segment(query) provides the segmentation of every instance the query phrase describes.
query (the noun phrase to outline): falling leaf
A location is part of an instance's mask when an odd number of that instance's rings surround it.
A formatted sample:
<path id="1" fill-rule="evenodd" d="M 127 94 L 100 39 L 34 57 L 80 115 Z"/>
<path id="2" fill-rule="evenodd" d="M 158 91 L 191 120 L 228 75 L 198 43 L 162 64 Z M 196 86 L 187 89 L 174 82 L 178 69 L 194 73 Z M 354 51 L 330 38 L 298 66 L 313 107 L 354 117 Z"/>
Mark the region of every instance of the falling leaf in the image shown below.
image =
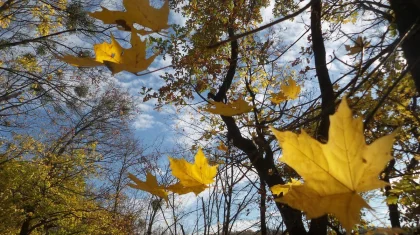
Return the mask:
<path id="1" fill-rule="evenodd" d="M 178 182 L 177 184 L 171 185 L 166 188 L 167 190 L 171 191 L 180 195 L 186 194 L 192 192 L 196 194 L 194 195 L 197 195 L 206 189 L 208 187 L 204 184 L 203 184 L 192 186 L 185 186 Z"/>
<path id="2" fill-rule="evenodd" d="M 221 140 L 220 143 L 218 147 L 218 151 L 219 150 L 226 152 L 228 151 L 228 148 Z"/>
<path id="3" fill-rule="evenodd" d="M 191 187 L 205 185 L 213 183 L 217 172 L 217 165 L 213 166 L 210 166 L 207 159 L 201 149 L 199 149 L 196 155 L 194 164 L 188 162 L 184 159 L 179 159 L 169 158 L 170 163 L 170 167 L 174 176 L 180 180 L 180 184 L 185 187 Z"/>
<path id="4" fill-rule="evenodd" d="M 290 166 L 303 178 L 305 183 L 301 186 L 294 188 L 278 200 L 289 205 L 294 208 L 304 211 L 309 218 L 316 218 L 328 213 L 334 214 L 346 229 L 350 231 L 353 225 L 360 221 L 360 211 L 362 207 L 371 208 L 358 193 L 383 187 L 387 184 L 377 177 L 391 158 L 391 150 L 395 133 L 382 137 L 371 144 L 366 145 L 363 133 L 363 123 L 361 117 L 354 119 L 345 99 L 343 99 L 336 113 L 330 117 L 329 141 L 324 145 L 311 137 L 304 131 L 300 134 L 295 134 L 289 131 L 283 132 L 271 128 L 283 150 L 283 156 L 280 160 Z"/>
<path id="5" fill-rule="evenodd" d="M 275 185 L 271 187 L 270 188 L 270 189 L 274 195 L 280 195 L 284 196 L 285 195 L 295 186 L 303 185 L 302 184 L 299 180 L 295 179 L 291 179 L 291 182 L 284 184 L 285 185 L 279 184 Z"/>
<path id="6" fill-rule="evenodd" d="M 104 42 L 104 43 L 94 45 L 94 49 L 96 58 L 84 57 L 77 57 L 69 55 L 66 55 L 62 57 L 57 56 L 61 60 L 74 66 L 81 67 L 90 67 L 103 66 L 103 61 L 110 61 L 117 62 L 121 60 L 121 54 L 123 53 L 123 49 L 115 39 L 111 33 L 111 43 Z"/>
<path id="7" fill-rule="evenodd" d="M 144 182 L 140 180 L 130 173 L 129 172 L 128 176 L 131 180 L 135 182 L 135 184 L 128 184 L 128 186 L 134 188 L 149 192 L 150 193 L 164 199 L 168 202 L 168 195 L 163 186 L 159 186 L 155 176 L 153 175 L 149 172 L 147 172 L 146 181 Z"/>
<path id="8" fill-rule="evenodd" d="M 285 84 L 283 83 L 280 87 L 280 92 L 272 95 L 272 96 L 270 99 L 273 103 L 278 104 L 284 101 L 288 100 L 292 100 L 297 98 L 300 93 L 301 87 L 298 85 L 296 83 L 292 78 L 290 78 L 287 80 L 287 84 Z"/>
<path id="9" fill-rule="evenodd" d="M 345 45 L 346 50 L 349 52 L 347 55 L 353 55 L 358 53 L 362 51 L 362 50 L 370 45 L 370 43 L 365 41 L 360 35 L 356 40 L 354 46 L 349 45 Z"/>
<path id="10" fill-rule="evenodd" d="M 141 40 L 135 32 L 132 32 L 131 37 L 131 43 L 132 47 L 128 49 L 123 48 L 115 39 L 111 34 L 111 43 L 103 42 L 105 43 L 94 45 L 94 49 L 96 58 L 82 57 L 77 57 L 66 55 L 62 57 L 57 57 L 61 60 L 74 66 L 81 67 L 92 67 L 106 65 L 111 71 L 113 75 L 122 71 L 128 71 L 134 74 L 147 69 L 149 65 L 153 62 L 155 58 L 159 53 L 157 53 L 146 59 L 146 43 Z"/>
<path id="11" fill-rule="evenodd" d="M 95 60 L 101 63 L 105 61 L 109 61 L 117 63 L 121 63 L 122 61 L 122 57 L 124 52 L 124 48 L 122 48 L 120 44 L 116 41 L 113 35 L 111 33 L 111 43 L 104 42 L 104 43 L 94 45 L 94 49 L 96 57 L 96 59 Z"/>
<path id="12" fill-rule="evenodd" d="M 163 5 L 160 9 L 155 8 L 150 5 L 149 0 L 123 0 L 123 4 L 126 10 L 125 12 L 119 11 L 111 11 L 103 7 L 102 6 L 102 11 L 98 12 L 90 13 L 90 17 L 91 16 L 102 21 L 106 24 L 117 24 L 121 30 L 130 31 L 135 31 L 141 35 L 145 35 L 165 29 L 169 28 L 168 22 L 169 10 L 169 1 L 165 0 Z M 134 29 L 134 24 L 138 24 L 146 28 L 148 28 L 152 31 L 141 30 Z"/>
<path id="13" fill-rule="evenodd" d="M 239 99 L 229 104 L 225 104 L 222 102 L 211 102 L 212 106 L 209 108 L 202 109 L 205 111 L 215 114 L 226 116 L 231 116 L 238 115 L 252 111 L 253 107 L 241 98 L 239 98 Z"/>
<path id="14" fill-rule="evenodd" d="M 74 66 L 81 67 L 93 67 L 100 66 L 104 65 L 102 63 L 97 61 L 93 58 L 87 57 L 77 57 L 69 55 L 64 55 L 63 57 L 57 56 L 57 58 L 65 62 Z"/>
<path id="15" fill-rule="evenodd" d="M 149 65 L 153 62 L 155 58 L 159 53 L 156 53 L 147 59 L 146 58 L 146 42 L 141 41 L 137 34 L 133 31 L 131 34 L 131 39 L 130 44 L 131 42 L 132 47 L 128 49 L 124 49 L 123 53 L 119 56 L 118 60 L 114 59 L 110 60 L 104 60 L 104 63 L 111 71 L 114 74 L 118 73 L 122 71 L 127 71 L 135 74 L 139 72 L 147 69 Z"/>

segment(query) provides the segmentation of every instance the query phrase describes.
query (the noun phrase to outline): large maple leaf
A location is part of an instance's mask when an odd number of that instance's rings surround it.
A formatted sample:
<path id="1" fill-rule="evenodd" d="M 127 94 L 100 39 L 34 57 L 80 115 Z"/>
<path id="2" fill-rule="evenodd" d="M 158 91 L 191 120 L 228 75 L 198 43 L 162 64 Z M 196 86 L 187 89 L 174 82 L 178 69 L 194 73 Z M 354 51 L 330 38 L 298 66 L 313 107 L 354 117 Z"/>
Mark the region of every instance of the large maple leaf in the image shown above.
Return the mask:
<path id="1" fill-rule="evenodd" d="M 391 158 L 391 151 L 395 134 L 384 136 L 367 146 L 363 133 L 363 123 L 361 117 L 354 119 L 345 99 L 343 99 L 336 113 L 330 117 L 329 141 L 325 144 L 319 142 L 311 137 L 304 131 L 299 135 L 288 131 L 282 132 L 271 128 L 283 150 L 283 156 L 280 160 L 294 169 L 304 180 L 304 185 L 292 186 L 286 195 L 276 200 L 287 204 L 294 208 L 304 211 L 308 218 L 315 218 L 330 213 L 335 215 L 347 231 L 351 231 L 352 226 L 360 221 L 360 211 L 362 207 L 371 208 L 358 193 L 383 187 L 387 184 L 379 179 L 379 175 Z"/>
<path id="2" fill-rule="evenodd" d="M 117 11 L 111 11 L 107 9 L 102 7 L 102 11 L 90 13 L 90 17 L 91 16 L 102 21 L 106 24 L 116 24 L 120 26 L 120 29 L 128 31 L 135 31 L 141 35 L 145 35 L 151 33 L 160 31 L 160 30 L 169 28 L 167 23 L 169 14 L 169 1 L 165 0 L 164 5 L 158 9 L 150 6 L 149 0 L 124 0 L 123 4 L 126 10 L 125 12 Z M 151 31 L 143 30 L 138 30 L 134 28 L 134 24 L 138 24 L 144 27 L 151 29 Z"/>
<path id="3" fill-rule="evenodd" d="M 168 201 L 168 196 L 166 190 L 165 192 L 165 187 L 158 185 L 158 183 L 155 176 L 153 175 L 149 172 L 147 172 L 146 179 L 146 181 L 144 182 L 140 180 L 129 172 L 128 176 L 131 180 L 135 182 L 135 184 L 129 183 L 128 186 L 134 188 L 149 192 L 150 193 L 157 196 L 162 198 Z"/>
<path id="4" fill-rule="evenodd" d="M 213 166 L 210 166 L 207 159 L 201 149 L 199 149 L 196 155 L 194 164 L 188 162 L 184 159 L 179 159 L 169 158 L 170 163 L 170 167 L 174 176 L 179 179 L 179 184 L 167 189 L 181 194 L 188 192 L 193 192 L 197 194 L 207 188 L 207 184 L 210 184 L 214 182 L 214 178 L 217 173 L 217 165 Z"/>

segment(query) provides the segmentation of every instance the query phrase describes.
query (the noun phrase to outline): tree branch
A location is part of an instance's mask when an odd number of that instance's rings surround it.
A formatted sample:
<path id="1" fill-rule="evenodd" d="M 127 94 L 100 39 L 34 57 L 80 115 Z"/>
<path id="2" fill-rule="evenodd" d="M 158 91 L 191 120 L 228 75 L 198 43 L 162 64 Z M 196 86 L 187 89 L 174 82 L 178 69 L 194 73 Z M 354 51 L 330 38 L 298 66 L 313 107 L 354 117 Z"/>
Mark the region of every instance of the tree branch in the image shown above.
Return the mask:
<path id="1" fill-rule="evenodd" d="M 237 35 L 233 37 L 229 37 L 228 39 L 218 42 L 212 45 L 208 46 L 208 48 L 216 48 L 228 42 L 231 42 L 243 37 L 250 35 L 263 30 L 281 22 L 285 21 L 297 16 L 303 12 L 311 6 L 312 2 L 312 1 L 299 10 L 291 14 L 279 19 L 260 27 L 250 31 L 240 34 Z"/>

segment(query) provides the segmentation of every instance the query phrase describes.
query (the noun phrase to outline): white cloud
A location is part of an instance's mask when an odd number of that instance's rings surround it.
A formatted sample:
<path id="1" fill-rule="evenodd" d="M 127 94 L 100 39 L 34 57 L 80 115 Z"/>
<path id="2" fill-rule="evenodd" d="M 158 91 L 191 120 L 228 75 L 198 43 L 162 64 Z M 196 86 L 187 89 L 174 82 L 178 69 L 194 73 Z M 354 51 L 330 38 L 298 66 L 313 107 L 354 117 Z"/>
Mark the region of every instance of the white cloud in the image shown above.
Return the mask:
<path id="1" fill-rule="evenodd" d="M 160 122 L 155 121 L 155 119 L 152 115 L 148 114 L 139 114 L 135 119 L 133 123 L 133 127 L 139 130 L 143 130 L 151 128 Z"/>

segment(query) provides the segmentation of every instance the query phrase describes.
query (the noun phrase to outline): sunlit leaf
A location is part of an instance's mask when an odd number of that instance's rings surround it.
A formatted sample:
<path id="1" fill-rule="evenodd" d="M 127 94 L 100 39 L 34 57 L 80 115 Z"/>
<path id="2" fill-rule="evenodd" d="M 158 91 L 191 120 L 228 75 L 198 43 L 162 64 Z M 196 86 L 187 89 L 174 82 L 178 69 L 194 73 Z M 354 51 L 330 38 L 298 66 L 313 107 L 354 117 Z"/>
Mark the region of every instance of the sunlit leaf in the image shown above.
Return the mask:
<path id="1" fill-rule="evenodd" d="M 111 11 L 103 7 L 102 6 L 102 11 L 90 13 L 90 17 L 91 16 L 102 21 L 106 24 L 117 24 L 121 30 L 122 30 L 140 33 L 141 35 L 145 35 L 151 33 L 160 31 L 160 30 L 169 28 L 168 22 L 169 10 L 169 1 L 165 0 L 163 5 L 160 9 L 155 8 L 150 5 L 149 0 L 124 0 L 123 4 L 126 10 L 127 11 Z M 145 29 L 138 30 L 134 28 L 134 24 L 138 24 L 151 30 L 143 30 Z"/>
<path id="2" fill-rule="evenodd" d="M 294 208 L 304 211 L 308 218 L 316 218 L 328 213 L 334 214 L 346 229 L 350 231 L 353 225 L 360 221 L 360 211 L 362 207 L 371 208 L 358 193 L 383 187 L 387 184 L 377 177 L 391 158 L 391 151 L 395 134 L 385 136 L 366 146 L 365 138 L 363 134 L 363 123 L 361 118 L 354 119 L 345 99 L 343 99 L 336 113 L 330 117 L 329 140 L 327 144 L 323 144 L 312 138 L 304 131 L 300 134 L 296 134 L 289 131 L 283 132 L 271 128 L 283 150 L 283 156 L 280 160 L 294 169 L 304 180 L 304 185 L 294 188 L 278 200 L 289 205 Z"/>
<path id="3" fill-rule="evenodd" d="M 185 187 L 190 187 L 210 184 L 214 182 L 214 178 L 217 172 L 217 165 L 213 166 L 210 166 L 207 159 L 201 149 L 199 149 L 195 157 L 195 161 L 193 164 L 188 162 L 184 159 L 179 159 L 169 158 L 170 162 L 170 167 L 174 176 L 179 179 L 181 184 Z"/>
<path id="4" fill-rule="evenodd" d="M 141 40 L 135 32 L 132 32 L 131 37 L 131 43 L 132 47 L 127 49 L 123 48 L 115 39 L 111 34 L 111 43 L 104 42 L 104 43 L 94 45 L 94 49 L 96 58 L 82 57 L 78 57 L 67 55 L 58 58 L 65 62 L 78 67 L 92 67 L 106 65 L 111 71 L 114 74 L 124 71 L 136 73 L 147 69 L 159 53 L 155 53 L 155 54 L 146 59 L 146 43 Z"/>

